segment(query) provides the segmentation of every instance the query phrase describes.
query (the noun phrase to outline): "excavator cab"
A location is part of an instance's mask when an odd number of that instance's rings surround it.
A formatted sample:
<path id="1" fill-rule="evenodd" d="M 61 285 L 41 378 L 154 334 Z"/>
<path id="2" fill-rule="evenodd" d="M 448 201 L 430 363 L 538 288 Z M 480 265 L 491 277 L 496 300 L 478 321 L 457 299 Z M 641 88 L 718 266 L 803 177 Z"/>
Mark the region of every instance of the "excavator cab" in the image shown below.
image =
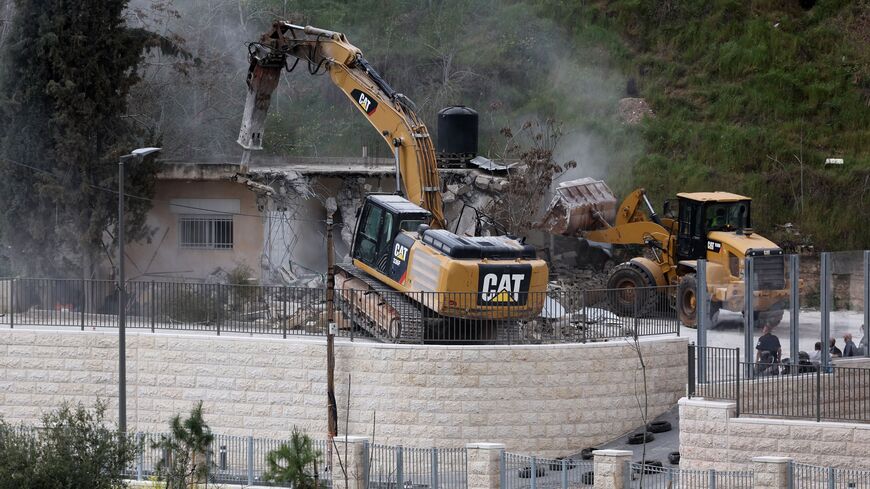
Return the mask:
<path id="1" fill-rule="evenodd" d="M 708 233 L 715 231 L 740 231 L 751 228 L 750 215 L 750 198 L 724 192 L 678 193 L 679 208 L 678 215 L 677 260 L 693 260 L 705 258 L 708 250 Z"/>
<path id="2" fill-rule="evenodd" d="M 397 195 L 374 194 L 367 196 L 357 223 L 357 230 L 351 256 L 376 269 L 385 274 L 392 275 L 390 271 L 391 257 L 398 252 L 394 243 L 398 234 L 403 231 L 416 232 L 421 224 L 429 224 L 432 215 L 424 209 Z"/>

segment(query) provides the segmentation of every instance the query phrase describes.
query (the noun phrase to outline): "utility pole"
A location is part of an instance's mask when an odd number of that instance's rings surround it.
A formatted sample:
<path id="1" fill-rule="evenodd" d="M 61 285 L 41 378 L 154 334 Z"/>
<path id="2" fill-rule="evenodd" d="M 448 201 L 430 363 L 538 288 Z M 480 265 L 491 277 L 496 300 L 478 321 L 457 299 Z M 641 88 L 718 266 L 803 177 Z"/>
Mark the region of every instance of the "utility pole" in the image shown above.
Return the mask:
<path id="1" fill-rule="evenodd" d="M 118 406 L 119 414 L 118 423 L 119 433 L 126 434 L 126 340 L 125 336 L 126 316 L 126 302 L 125 271 L 124 267 L 125 257 L 124 247 L 125 243 L 125 209 L 124 205 L 125 191 L 125 161 L 134 158 L 140 159 L 150 154 L 157 152 L 161 149 L 151 147 L 135 149 L 131 154 L 120 156 L 118 166 L 118 259 L 118 274 L 117 278 L 118 296 L 119 362 L 119 395 Z"/>
<path id="2" fill-rule="evenodd" d="M 331 197 L 326 200 L 327 215 L 326 224 L 327 258 L 327 278 L 326 282 L 327 316 L 328 327 L 327 336 L 327 384 L 328 406 L 327 463 L 331 475 L 333 468 L 332 460 L 333 440 L 337 433 L 337 408 L 335 396 L 334 375 L 335 364 L 334 349 L 334 338 L 336 331 L 334 300 L 335 289 L 334 262 L 333 216 L 337 208 L 336 200 Z"/>

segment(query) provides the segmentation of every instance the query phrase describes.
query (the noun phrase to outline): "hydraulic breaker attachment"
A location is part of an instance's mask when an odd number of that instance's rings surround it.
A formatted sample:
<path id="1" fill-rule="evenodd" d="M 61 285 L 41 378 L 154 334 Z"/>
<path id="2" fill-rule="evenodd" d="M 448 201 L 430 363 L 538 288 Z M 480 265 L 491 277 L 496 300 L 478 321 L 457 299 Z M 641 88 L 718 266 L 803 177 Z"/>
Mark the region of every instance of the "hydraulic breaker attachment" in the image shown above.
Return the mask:
<path id="1" fill-rule="evenodd" d="M 282 71 L 284 69 L 286 56 L 280 53 L 271 52 L 256 44 L 251 44 L 250 49 L 250 65 L 246 81 L 248 89 L 241 127 L 237 143 L 247 150 L 262 150 L 262 135 L 272 95 L 276 88 Z"/>

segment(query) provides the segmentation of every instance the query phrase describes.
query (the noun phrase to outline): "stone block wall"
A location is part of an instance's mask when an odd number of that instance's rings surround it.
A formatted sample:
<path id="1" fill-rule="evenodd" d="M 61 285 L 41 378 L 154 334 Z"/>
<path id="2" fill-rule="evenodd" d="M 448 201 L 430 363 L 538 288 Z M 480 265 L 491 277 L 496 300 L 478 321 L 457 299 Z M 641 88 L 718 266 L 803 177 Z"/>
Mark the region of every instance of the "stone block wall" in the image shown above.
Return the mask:
<path id="1" fill-rule="evenodd" d="M 857 469 L 870 469 L 870 425 L 860 424 L 806 421 L 807 420 L 736 417 L 736 406 L 734 402 L 711 401 L 684 398 L 680 400 L 680 440 L 681 468 L 692 469 L 741 470 L 751 463 L 754 457 L 791 457 L 797 462 L 823 466 Z"/>
<path id="2" fill-rule="evenodd" d="M 482 440 L 504 444 L 509 451 L 553 456 L 564 455 L 611 439 L 641 424 L 635 391 L 642 390 L 637 354 L 626 341 L 571 345 L 455 346 L 392 345 L 337 340 L 335 373 L 340 433 L 371 435 L 374 418 L 377 443 L 453 447 Z M 127 414 L 130 430 L 163 431 L 172 415 L 188 412 L 197 400 L 203 400 L 206 416 L 215 432 L 260 437 L 288 437 L 294 425 L 316 436 L 325 433 L 326 401 L 325 338 L 235 337 L 153 333 L 127 330 Z M 15 328 L 0 331 L 0 413 L 7 421 L 32 423 L 64 401 L 81 401 L 91 405 L 98 397 L 109 402 L 109 414 L 117 413 L 117 334 L 103 331 L 40 331 Z M 640 341 L 648 369 L 650 417 L 666 411 L 684 393 L 687 363 L 685 338 L 665 337 Z M 346 417 L 349 389 L 351 406 Z"/>

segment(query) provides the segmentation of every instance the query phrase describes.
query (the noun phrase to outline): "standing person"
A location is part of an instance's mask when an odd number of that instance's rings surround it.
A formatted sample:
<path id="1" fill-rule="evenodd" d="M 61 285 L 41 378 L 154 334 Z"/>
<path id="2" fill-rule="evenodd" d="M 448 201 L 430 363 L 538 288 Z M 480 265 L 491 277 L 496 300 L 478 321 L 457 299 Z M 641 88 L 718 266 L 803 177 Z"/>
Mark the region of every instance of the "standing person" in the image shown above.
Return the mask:
<path id="1" fill-rule="evenodd" d="M 762 335 L 758 340 L 756 346 L 756 363 L 760 362 L 762 358 L 762 352 L 766 351 L 770 353 L 770 356 L 773 362 L 779 362 L 781 357 L 781 345 L 778 337 L 771 332 L 772 328 L 771 324 L 766 324 L 762 331 Z"/>
<path id="2" fill-rule="evenodd" d="M 843 357 L 847 357 L 858 356 L 858 349 L 854 343 L 852 335 L 850 333 L 846 333 L 843 337 L 845 345 L 843 351 Z"/>
<path id="3" fill-rule="evenodd" d="M 832 357 L 842 357 L 843 355 L 842 351 L 836 346 L 836 339 L 832 337 L 831 336 L 829 345 L 830 349 L 829 350 Z"/>
<path id="4" fill-rule="evenodd" d="M 816 366 L 820 365 L 822 360 L 822 351 L 821 353 L 822 347 L 821 342 L 816 342 L 814 346 L 814 352 L 810 356 L 810 361 Z"/>

